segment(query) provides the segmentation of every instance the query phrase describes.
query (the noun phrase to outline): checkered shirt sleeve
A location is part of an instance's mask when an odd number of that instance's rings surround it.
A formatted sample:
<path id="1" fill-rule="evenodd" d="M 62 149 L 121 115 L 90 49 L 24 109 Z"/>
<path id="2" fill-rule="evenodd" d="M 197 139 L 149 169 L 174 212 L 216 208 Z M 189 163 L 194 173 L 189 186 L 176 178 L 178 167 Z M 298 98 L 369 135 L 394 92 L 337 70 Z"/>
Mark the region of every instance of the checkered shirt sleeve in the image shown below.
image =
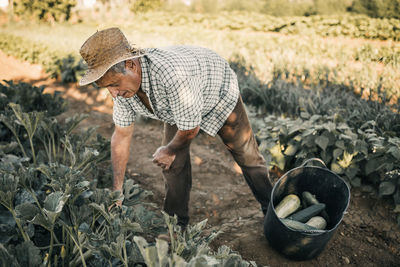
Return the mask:
<path id="1" fill-rule="evenodd" d="M 113 106 L 113 120 L 115 124 L 116 125 L 120 127 L 127 127 L 129 126 L 135 121 L 136 115 L 135 111 L 132 109 L 127 100 L 120 96 L 115 97 L 117 98 L 113 98 L 114 103 Z"/>

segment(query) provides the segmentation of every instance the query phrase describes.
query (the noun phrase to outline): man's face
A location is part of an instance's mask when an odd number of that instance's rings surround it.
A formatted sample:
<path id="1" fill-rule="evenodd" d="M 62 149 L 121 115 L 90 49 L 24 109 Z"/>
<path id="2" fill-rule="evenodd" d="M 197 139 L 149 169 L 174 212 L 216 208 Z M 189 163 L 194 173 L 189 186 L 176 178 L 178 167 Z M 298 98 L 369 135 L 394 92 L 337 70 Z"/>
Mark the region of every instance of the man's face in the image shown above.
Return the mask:
<path id="1" fill-rule="evenodd" d="M 125 70 L 126 70 L 125 74 L 121 73 L 117 73 L 111 70 L 107 71 L 96 83 L 99 87 L 106 87 L 110 93 L 114 98 L 117 96 L 121 96 L 125 98 L 129 98 L 134 96 L 140 88 L 141 80 L 141 71 L 140 64 L 138 60 L 127 60 L 125 63 Z"/>

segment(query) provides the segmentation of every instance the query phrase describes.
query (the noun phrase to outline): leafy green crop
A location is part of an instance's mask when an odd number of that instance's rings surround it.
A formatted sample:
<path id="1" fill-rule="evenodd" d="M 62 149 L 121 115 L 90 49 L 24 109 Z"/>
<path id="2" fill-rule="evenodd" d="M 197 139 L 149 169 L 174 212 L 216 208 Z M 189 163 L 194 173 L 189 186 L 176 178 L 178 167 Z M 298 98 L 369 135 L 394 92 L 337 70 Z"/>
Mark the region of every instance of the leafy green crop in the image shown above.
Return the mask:
<path id="1" fill-rule="evenodd" d="M 360 128 L 366 121 L 375 121 L 375 129 L 379 135 L 400 136 L 400 102 L 392 104 L 381 89 L 377 87 L 378 97 L 374 100 L 370 95 L 369 99 L 362 99 L 360 96 L 353 93 L 354 88 L 340 84 L 335 84 L 320 79 L 320 84 L 309 86 L 301 82 L 301 77 L 295 77 L 295 82 L 288 81 L 284 74 L 277 72 L 271 81 L 265 84 L 258 79 L 251 68 L 247 67 L 241 58 L 237 58 L 231 62 L 231 66 L 237 74 L 243 98 L 245 102 L 259 109 L 259 113 L 264 114 L 270 113 L 292 117 L 298 117 L 305 113 L 312 115 L 322 115 L 335 116 L 348 123 L 350 127 L 355 129 Z"/>
<path id="2" fill-rule="evenodd" d="M 125 179 L 124 192 L 113 192 L 106 188 L 100 188 L 96 186 L 100 173 L 111 172 L 110 168 L 105 168 L 99 163 L 110 159 L 109 142 L 99 135 L 95 136 L 95 128 L 89 129 L 81 133 L 77 133 L 77 126 L 87 116 L 78 114 L 61 122 L 48 111 L 43 109 L 37 111 L 30 101 L 24 103 L 18 96 L 25 97 L 22 88 L 43 92 L 42 88 L 31 88 L 26 84 L 14 84 L 8 81 L 7 86 L 2 87 L 5 99 L 13 99 L 21 104 L 4 102 L 4 110 L 0 111 L 2 129 L 10 129 L 10 134 L 3 135 L 0 146 L 0 265 L 27 266 L 142 266 L 156 262 L 175 264 L 179 266 L 208 266 L 214 264 L 225 266 L 256 266 L 255 263 L 249 263 L 226 247 L 220 248 L 217 253 L 211 252 L 208 245 L 218 233 L 203 237 L 201 233 L 205 226 L 206 221 L 187 228 L 183 235 L 176 224 L 177 219 L 164 214 L 164 221 L 161 215 L 153 211 L 155 206 L 145 200 L 152 193 L 140 188 L 132 179 Z M 169 230 L 172 236 L 177 235 L 169 247 L 167 243 L 159 240 L 149 244 L 147 240 L 153 240 L 158 234 Z M 56 97 L 47 97 L 46 101 L 54 101 L 62 106 L 65 104 Z M 114 205 L 118 201 L 122 201 L 121 208 Z M 42 106 L 54 107 L 54 104 L 47 103 Z"/>
<path id="3" fill-rule="evenodd" d="M 371 183 L 377 187 L 381 196 L 393 196 L 396 205 L 400 204 L 398 197 L 400 190 L 398 186 L 400 176 L 396 175 L 400 169 L 400 137 L 380 136 L 376 131 L 374 121 L 369 121 L 354 131 L 348 124 L 333 116 L 309 115 L 305 112 L 302 118 L 293 119 L 278 117 L 271 115 L 255 121 L 253 127 L 257 132 L 257 138 L 260 143 L 260 150 L 272 164 L 281 170 L 286 171 L 298 166 L 308 158 L 321 158 L 332 171 L 345 177 L 354 186 L 359 186 L 363 183 Z"/>
<path id="4" fill-rule="evenodd" d="M 17 15 L 23 17 L 31 17 L 35 19 L 46 21 L 62 21 L 69 20 L 71 15 L 71 11 L 76 5 L 76 0 L 45 0 L 39 1 L 19 0 L 15 0 L 9 4 L 13 4 L 14 12 Z"/>
<path id="5" fill-rule="evenodd" d="M 207 220 L 202 221 L 193 226 L 188 226 L 183 232 L 178 224 L 176 217 L 171 217 L 164 213 L 164 217 L 168 228 L 171 239 L 171 244 L 169 247 L 167 242 L 158 238 L 155 244 L 151 245 L 143 238 L 139 236 L 133 237 L 143 257 L 144 261 L 147 266 L 175 266 L 179 267 L 200 266 L 238 266 L 242 267 L 253 266 L 257 266 L 255 262 L 249 262 L 242 260 L 241 256 L 225 246 L 220 247 L 217 252 L 212 252 L 209 247 L 209 243 L 219 234 L 219 232 L 203 237 L 201 233 L 205 226 Z"/>
<path id="6" fill-rule="evenodd" d="M 396 19 L 376 19 L 363 15 L 337 15 L 323 16 L 317 15 L 313 16 L 283 17 L 275 17 L 253 12 L 220 12 L 216 14 L 181 13 L 177 12 L 173 12 L 158 14 L 155 11 L 150 13 L 138 14 L 138 20 L 150 22 L 157 25 L 171 26 L 184 25 L 200 25 L 204 28 L 210 29 L 227 30 L 249 30 L 265 32 L 278 32 L 288 34 L 331 36 L 345 36 L 357 38 L 388 40 L 398 41 L 400 38 L 400 20 Z"/>

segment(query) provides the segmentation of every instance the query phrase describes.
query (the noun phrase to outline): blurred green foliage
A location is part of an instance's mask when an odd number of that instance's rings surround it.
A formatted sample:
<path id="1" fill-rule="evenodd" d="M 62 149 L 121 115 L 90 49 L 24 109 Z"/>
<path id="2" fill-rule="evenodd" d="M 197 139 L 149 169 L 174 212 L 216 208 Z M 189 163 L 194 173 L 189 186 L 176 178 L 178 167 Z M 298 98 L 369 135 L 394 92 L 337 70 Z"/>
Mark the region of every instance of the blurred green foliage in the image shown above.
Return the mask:
<path id="1" fill-rule="evenodd" d="M 82 59 L 67 53 L 61 53 L 58 51 L 54 51 L 44 44 L 27 40 L 21 37 L 0 32 L 0 49 L 5 53 L 29 62 L 42 65 L 47 73 L 49 73 L 51 77 L 59 80 L 65 83 L 76 82 L 83 74 L 87 67 L 84 63 Z"/>
<path id="2" fill-rule="evenodd" d="M 395 18 L 400 19 L 400 0 L 356 0 L 352 2 L 351 10 L 357 13 L 365 14 L 372 17 L 379 18 Z"/>
<path id="3" fill-rule="evenodd" d="M 189 11 L 203 13 L 216 13 L 222 11 L 254 11 L 276 16 L 300 16 L 321 15 L 342 14 L 352 12 L 366 15 L 377 18 L 400 18 L 400 0 L 254 0 L 250 1 L 242 0 L 195 0 L 187 1 L 188 4 L 184 5 L 184 1 L 176 0 L 135 0 L 135 11 L 146 11 L 164 9 L 179 11 Z"/>
<path id="4" fill-rule="evenodd" d="M 142 13 L 153 11 L 189 12 L 198 13 L 218 13 L 224 11 L 248 11 L 261 13 L 279 17 L 284 16 L 300 16 L 323 15 L 341 14 L 350 13 L 364 14 L 376 18 L 400 18 L 400 0 L 254 0 L 250 1 L 242 0 L 189 0 L 185 1 L 179 0 L 128 0 L 122 1 L 100 0 L 96 5 L 96 9 L 105 9 L 109 11 L 111 5 L 116 7 L 121 10 L 129 6 L 129 10 L 134 13 Z M 77 0 L 14 0 L 14 14 L 20 17 L 38 19 L 42 21 L 68 21 L 73 13 L 79 14 L 80 10 L 74 8 L 77 4 Z"/>
<path id="5" fill-rule="evenodd" d="M 14 10 L 14 14 L 18 16 L 26 18 L 27 17 L 44 21 L 68 21 L 71 15 L 71 10 L 76 4 L 76 0 L 18 0 L 14 0 L 13 4 Z"/>
<path id="6" fill-rule="evenodd" d="M 346 12 L 352 4 L 352 0 L 265 0 L 263 12 L 270 15 L 279 16 L 298 16 L 321 15 L 342 14 Z"/>
<path id="7" fill-rule="evenodd" d="M 165 0 L 134 0 L 129 2 L 131 2 L 130 10 L 134 12 L 146 12 L 159 9 L 165 2 Z"/>

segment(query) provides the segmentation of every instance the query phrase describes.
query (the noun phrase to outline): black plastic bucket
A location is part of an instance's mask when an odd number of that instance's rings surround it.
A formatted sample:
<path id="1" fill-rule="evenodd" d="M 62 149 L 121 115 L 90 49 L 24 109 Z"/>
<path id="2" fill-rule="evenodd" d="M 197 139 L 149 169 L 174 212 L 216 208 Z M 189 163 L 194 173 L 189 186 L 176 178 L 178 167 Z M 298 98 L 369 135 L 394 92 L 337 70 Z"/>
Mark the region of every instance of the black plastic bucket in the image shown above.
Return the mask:
<path id="1" fill-rule="evenodd" d="M 298 260 L 308 260 L 317 256 L 321 253 L 339 225 L 348 206 L 350 198 L 350 191 L 348 185 L 338 176 L 327 168 L 322 160 L 314 158 L 306 161 L 299 167 L 293 169 L 284 174 L 277 182 L 274 186 L 271 195 L 271 200 L 264 221 L 264 233 L 271 246 L 289 259 Z M 326 205 L 326 211 L 329 217 L 329 221 L 326 230 L 310 231 L 295 230 L 287 227 L 277 216 L 275 211 L 275 207 L 287 194 L 297 194 L 300 198 L 303 191 L 308 191 L 316 196 L 318 200 Z M 325 167 L 305 166 L 312 161 L 318 161 Z"/>

